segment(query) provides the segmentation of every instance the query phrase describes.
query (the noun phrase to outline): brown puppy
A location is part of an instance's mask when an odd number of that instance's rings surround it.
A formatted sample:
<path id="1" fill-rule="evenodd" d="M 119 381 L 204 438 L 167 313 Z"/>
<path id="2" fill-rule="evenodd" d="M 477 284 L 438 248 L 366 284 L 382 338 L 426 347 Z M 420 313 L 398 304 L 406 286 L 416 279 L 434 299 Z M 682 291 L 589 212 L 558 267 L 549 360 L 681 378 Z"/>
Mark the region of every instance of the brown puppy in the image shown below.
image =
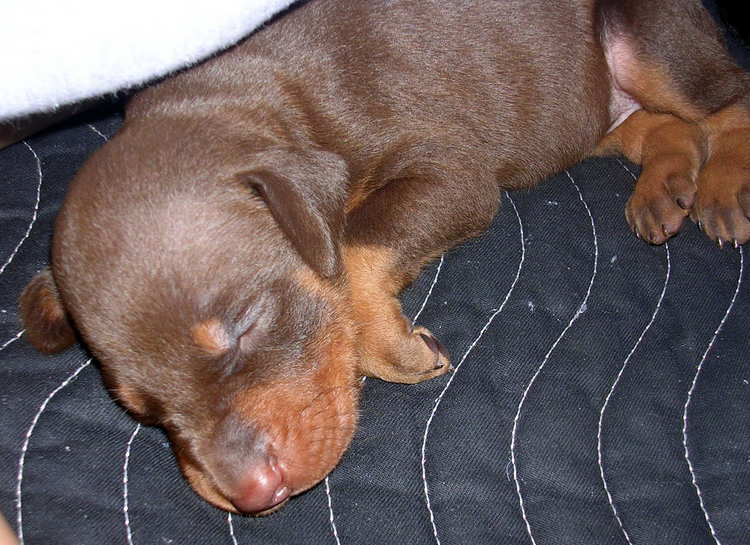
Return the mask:
<path id="1" fill-rule="evenodd" d="M 365 375 L 410 384 L 442 374 L 450 369 L 445 351 L 425 328 L 413 328 L 401 314 L 396 296 L 430 258 L 484 229 L 496 211 L 501 190 L 524 188 L 593 152 L 621 151 L 645 167 L 626 212 L 636 232 L 656 243 L 675 233 L 686 215 L 692 214 L 712 238 L 739 244 L 750 238 L 748 172 L 750 164 L 750 80 L 725 54 L 718 32 L 697 0 L 629 1 L 567 0 L 551 6 L 544 1 L 460 2 L 314 0 L 284 16 L 228 52 L 139 94 L 130 104 L 123 130 L 86 163 L 73 181 L 56 225 L 51 267 L 34 278 L 20 298 L 29 341 L 49 353 L 74 343 L 73 325 L 99 360 L 112 392 L 134 414 L 166 428 L 185 476 L 202 497 L 223 509 L 264 513 L 319 482 L 335 465 L 351 439 L 356 421 L 359 376 Z"/>

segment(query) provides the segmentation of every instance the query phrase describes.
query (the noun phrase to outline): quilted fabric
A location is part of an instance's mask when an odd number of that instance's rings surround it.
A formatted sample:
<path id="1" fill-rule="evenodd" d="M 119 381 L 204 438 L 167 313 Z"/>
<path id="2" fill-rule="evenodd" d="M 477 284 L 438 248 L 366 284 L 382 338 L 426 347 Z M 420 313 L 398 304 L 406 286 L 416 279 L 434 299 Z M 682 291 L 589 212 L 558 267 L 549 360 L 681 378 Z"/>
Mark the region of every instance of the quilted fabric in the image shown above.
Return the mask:
<path id="1" fill-rule="evenodd" d="M 329 479 L 272 516 L 260 519 L 230 516 L 203 503 L 182 480 L 162 431 L 138 425 L 107 396 L 95 364 L 80 346 L 53 357 L 39 355 L 24 341 L 14 302 L 26 281 L 46 263 L 52 223 L 70 177 L 85 158 L 115 132 L 121 115 L 105 111 L 0 151 L 3 196 L 0 219 L 0 508 L 26 544 L 322 544 L 639 544 L 747 544 L 750 519 L 750 341 L 747 336 L 750 302 L 747 250 L 718 249 L 692 225 L 665 247 L 649 247 L 629 233 L 621 212 L 638 171 L 619 159 L 587 160 L 530 192 L 504 194 L 502 210 L 487 234 L 448 253 L 428 268 L 404 296 L 405 313 L 436 332 L 453 354 L 455 373 L 414 387 L 367 380 L 364 388 L 361 424 L 351 449 Z"/>

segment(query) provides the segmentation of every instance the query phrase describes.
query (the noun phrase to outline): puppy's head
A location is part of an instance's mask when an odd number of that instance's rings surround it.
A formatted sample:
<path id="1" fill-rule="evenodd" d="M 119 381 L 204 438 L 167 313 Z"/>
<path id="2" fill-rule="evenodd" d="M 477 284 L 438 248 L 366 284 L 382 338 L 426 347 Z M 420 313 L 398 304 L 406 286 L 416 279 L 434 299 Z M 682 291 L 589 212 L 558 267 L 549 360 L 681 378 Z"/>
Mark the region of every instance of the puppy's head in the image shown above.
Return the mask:
<path id="1" fill-rule="evenodd" d="M 194 156 L 177 147 L 156 157 L 126 130 L 85 164 L 71 187 L 55 228 L 52 268 L 34 278 L 21 296 L 21 311 L 29 340 L 42 351 L 55 352 L 74 342 L 73 324 L 100 362 L 106 382 L 116 398 L 146 423 L 161 425 L 167 431 L 185 477 L 200 495 L 221 509 L 263 514 L 320 481 L 336 464 L 353 436 L 358 393 L 357 362 L 344 280 L 339 271 L 339 240 L 342 228 L 346 170 L 341 160 L 324 152 L 274 148 L 254 153 L 238 168 L 234 154 Z"/>

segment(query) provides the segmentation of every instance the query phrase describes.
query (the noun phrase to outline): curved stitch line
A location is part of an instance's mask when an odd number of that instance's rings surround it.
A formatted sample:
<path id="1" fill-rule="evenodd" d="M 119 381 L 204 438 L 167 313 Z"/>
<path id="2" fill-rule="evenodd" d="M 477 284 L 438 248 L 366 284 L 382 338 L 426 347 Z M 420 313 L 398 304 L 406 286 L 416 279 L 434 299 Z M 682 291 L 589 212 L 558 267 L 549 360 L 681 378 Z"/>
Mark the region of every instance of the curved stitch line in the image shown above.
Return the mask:
<path id="1" fill-rule="evenodd" d="M 654 322 L 661 308 L 670 278 L 671 272 L 671 262 L 668 242 L 665 246 L 667 268 L 663 286 L 655 308 L 650 320 L 641 333 L 639 337 L 626 357 L 606 397 L 599 416 L 597 438 L 597 448 L 598 462 L 602 483 L 610 506 L 614 516 L 628 544 L 633 545 L 630 537 L 626 530 L 616 507 L 606 479 L 603 461 L 603 423 L 606 410 L 613 395 L 630 360 Z"/>
<path id="2" fill-rule="evenodd" d="M 108 141 L 108 137 L 101 132 L 94 126 L 90 123 L 86 125 L 88 126 L 88 127 L 105 141 Z"/>
<path id="3" fill-rule="evenodd" d="M 234 528 L 233 523 L 232 513 L 230 512 L 227 517 L 227 521 L 229 529 L 230 535 L 233 545 L 238 545 L 238 542 L 235 536 Z"/>
<path id="4" fill-rule="evenodd" d="M 58 386 L 50 392 L 40 406 L 32 421 L 32 422 L 25 435 L 18 466 L 16 493 L 17 527 L 17 531 L 20 545 L 24 545 L 22 506 L 22 487 L 25 459 L 31 437 L 42 414 L 45 411 L 48 404 L 60 390 L 64 388 L 77 377 L 79 373 L 91 363 L 91 358 L 79 367 Z"/>
<path id="5" fill-rule="evenodd" d="M 511 459 L 515 484 L 522 516 L 532 545 L 536 545 L 526 511 L 521 490 L 516 459 L 516 444 L 518 425 L 521 413 L 529 392 L 555 349 L 566 333 L 585 310 L 598 270 L 598 243 L 594 219 L 580 189 L 568 171 L 564 171 L 576 190 L 581 201 L 590 219 L 594 246 L 593 270 L 585 297 L 566 327 L 562 331 L 549 350 L 524 391 L 514 419 L 511 440 Z"/>
<path id="6" fill-rule="evenodd" d="M 26 229 L 25 233 L 16 245 L 11 254 L 0 269 L 0 274 L 3 274 L 6 268 L 12 261 L 15 257 L 23 243 L 27 240 L 36 221 L 38 216 L 38 212 L 40 201 L 41 189 L 43 177 L 41 166 L 41 162 L 37 154 L 31 146 L 24 140 L 23 144 L 27 147 L 34 157 L 36 161 L 38 178 L 36 197 L 32 218 Z"/>
<path id="7" fill-rule="evenodd" d="M 621 167 L 632 177 L 634 181 L 637 181 L 638 177 L 626 166 L 620 158 L 616 157 L 614 159 L 618 162 Z"/>
<path id="8" fill-rule="evenodd" d="M 15 336 L 11 338 L 2 345 L 0 347 L 0 351 L 3 351 L 8 346 L 17 340 L 25 333 L 25 329 L 19 331 Z"/>
<path id="9" fill-rule="evenodd" d="M 709 528 L 714 541 L 717 545 L 721 545 L 715 528 L 711 520 L 703 498 L 702 491 L 697 481 L 697 476 L 689 454 L 687 430 L 687 419 L 689 407 L 691 403 L 693 394 L 695 389 L 706 358 L 732 310 L 738 295 L 741 285 L 744 272 L 744 254 L 742 248 L 739 248 L 740 260 L 740 265 L 736 288 L 730 303 L 701 358 L 696 370 L 691 386 L 688 392 L 687 399 L 683 411 L 683 428 L 682 426 L 684 455 L 690 471 L 692 483 L 697 493 L 701 509 Z"/>
<path id="10" fill-rule="evenodd" d="M 123 468 L 123 509 L 126 531 L 126 536 L 128 545 L 133 545 L 132 535 L 130 523 L 129 510 L 129 497 L 128 478 L 129 464 L 132 444 L 136 436 L 139 432 L 141 428 L 141 424 L 139 422 L 128 440 Z"/>
<path id="11" fill-rule="evenodd" d="M 424 309 L 428 300 L 431 296 L 441 271 L 444 261 L 444 254 L 442 254 L 435 274 L 433 280 L 429 289 L 423 301 L 421 306 L 418 311 L 413 318 L 411 323 L 416 323 L 416 322 Z"/>
<path id="12" fill-rule="evenodd" d="M 332 505 L 332 498 L 329 484 L 329 480 L 328 475 L 325 479 L 325 488 L 328 501 L 329 517 L 330 524 L 332 529 L 335 540 L 337 545 L 341 545 L 336 526 L 334 518 L 334 513 Z"/>
<path id="13" fill-rule="evenodd" d="M 440 545 L 434 514 L 431 505 L 426 473 L 426 449 L 427 439 L 430 427 L 441 401 L 457 374 L 462 364 L 490 326 L 497 315 L 503 310 L 513 291 L 519 279 L 524 262 L 526 253 L 524 232 L 522 220 L 515 204 L 511 196 L 506 193 L 516 215 L 519 228 L 521 245 L 521 256 L 515 277 L 502 303 L 499 308 L 495 310 L 477 336 L 466 351 L 457 365 L 440 394 L 436 399 L 430 415 L 427 421 L 423 437 L 421 453 L 422 479 L 426 505 L 430 518 L 435 542 Z"/>

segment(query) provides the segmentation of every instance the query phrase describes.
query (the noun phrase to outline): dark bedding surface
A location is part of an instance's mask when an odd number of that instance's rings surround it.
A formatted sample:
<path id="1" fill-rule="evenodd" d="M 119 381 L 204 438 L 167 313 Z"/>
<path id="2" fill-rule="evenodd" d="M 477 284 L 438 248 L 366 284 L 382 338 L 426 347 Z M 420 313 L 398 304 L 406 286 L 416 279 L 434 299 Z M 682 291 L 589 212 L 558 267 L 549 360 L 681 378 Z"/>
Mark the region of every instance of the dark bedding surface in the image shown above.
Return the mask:
<path id="1" fill-rule="evenodd" d="M 637 169 L 618 159 L 587 160 L 527 193 L 504 194 L 502 211 L 487 234 L 450 252 L 429 267 L 404 297 L 405 313 L 433 330 L 452 352 L 456 369 L 451 375 L 413 387 L 368 380 L 364 386 L 360 427 L 350 451 L 327 480 L 274 515 L 260 519 L 230 516 L 203 503 L 182 480 L 162 431 L 138 425 L 106 395 L 96 365 L 80 346 L 53 357 L 39 355 L 23 339 L 15 302 L 25 282 L 47 262 L 52 222 L 70 178 L 83 159 L 115 132 L 121 117 L 112 111 L 89 115 L 0 152 L 3 194 L 0 226 L 0 508 L 26 544 L 379 544 L 697 544 L 750 543 L 750 343 L 746 328 L 750 317 L 749 260 L 745 250 L 718 249 L 692 225 L 667 245 L 653 248 L 636 239 L 627 229 L 622 212 Z"/>

